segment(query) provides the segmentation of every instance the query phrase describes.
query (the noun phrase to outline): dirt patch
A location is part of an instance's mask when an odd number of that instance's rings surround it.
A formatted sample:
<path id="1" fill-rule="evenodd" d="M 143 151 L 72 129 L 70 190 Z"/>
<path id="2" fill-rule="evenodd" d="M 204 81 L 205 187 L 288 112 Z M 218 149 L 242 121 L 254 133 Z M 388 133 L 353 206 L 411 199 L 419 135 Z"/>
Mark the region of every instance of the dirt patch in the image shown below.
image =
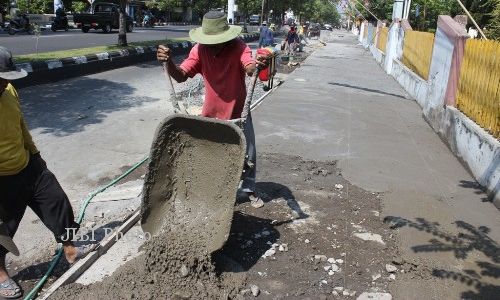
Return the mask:
<path id="1" fill-rule="evenodd" d="M 179 231 L 173 236 L 167 232 L 143 246 L 144 254 L 131 261 L 103 281 L 89 286 L 71 285 L 59 290 L 54 299 L 87 299 L 91 297 L 102 299 L 202 299 L 253 298 L 251 285 L 262 299 L 287 299 L 355 297 L 363 292 L 387 292 L 389 283 L 398 278 L 401 270 L 405 269 L 393 255 L 397 253 L 395 239 L 388 225 L 379 218 L 380 205 L 379 194 L 371 193 L 352 185 L 344 179 L 335 162 L 305 161 L 299 157 L 276 154 L 261 154 L 258 161 L 259 167 L 257 190 L 266 203 L 262 209 L 253 209 L 243 196 L 236 206 L 229 238 L 224 247 L 211 255 L 193 255 L 193 249 L 200 249 L 195 240 L 178 238 Z M 391 264 L 396 270 L 388 271 L 385 264 Z M 378 238 L 365 240 L 357 236 Z"/>
<path id="2" fill-rule="evenodd" d="M 257 190 L 267 204 L 262 208 L 255 210 L 246 201 L 237 205 L 230 238 L 222 252 L 242 265 L 247 272 L 249 285 L 253 284 L 259 286 L 262 299 L 303 299 L 308 296 L 312 299 L 343 297 L 344 292 L 349 295 L 359 295 L 363 292 L 386 292 L 391 281 L 398 277 L 399 266 L 393 262 L 396 249 L 395 236 L 379 216 L 381 211 L 379 194 L 368 192 L 351 184 L 345 180 L 334 162 L 305 161 L 299 157 L 276 154 L 262 154 L 258 160 L 258 177 Z M 379 235 L 384 244 L 355 237 L 356 233 Z M 389 273 L 386 269 L 385 264 L 394 264 L 398 270 L 394 273 Z"/>

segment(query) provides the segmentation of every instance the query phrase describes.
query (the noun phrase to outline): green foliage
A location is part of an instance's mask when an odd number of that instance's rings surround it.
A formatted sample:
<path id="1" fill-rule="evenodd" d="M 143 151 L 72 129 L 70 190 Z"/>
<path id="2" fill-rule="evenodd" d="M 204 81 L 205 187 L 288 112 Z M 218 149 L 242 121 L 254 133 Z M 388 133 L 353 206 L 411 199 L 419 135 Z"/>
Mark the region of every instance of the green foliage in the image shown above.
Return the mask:
<path id="1" fill-rule="evenodd" d="M 303 1 L 302 5 L 298 11 L 303 19 L 311 21 L 318 23 L 327 23 L 335 26 L 340 24 L 340 16 L 336 8 L 336 3 L 326 0 L 311 0 L 307 1 Z"/>
<path id="2" fill-rule="evenodd" d="M 53 0 L 17 0 L 17 4 L 20 11 L 23 12 L 27 13 L 34 14 L 53 13 Z"/>
<path id="3" fill-rule="evenodd" d="M 453 17 L 460 14 L 465 14 L 459 5 L 456 0 L 412 0 L 409 18 L 410 23 L 414 29 L 425 31 L 437 28 L 437 20 L 439 15 L 449 15 Z M 493 20 L 492 12 L 496 3 L 500 3 L 500 0 L 461 0 L 465 7 L 469 10 L 471 14 L 478 23 L 480 27 L 487 27 Z M 392 16 L 393 0 L 371 0 L 368 7 L 380 20 L 390 20 Z M 375 20 L 361 5 L 357 4 L 356 7 L 368 20 Z M 419 15 L 416 17 L 417 7 L 418 6 Z M 498 20 L 498 16 L 495 18 Z"/>
<path id="4" fill-rule="evenodd" d="M 69 9 L 73 12 L 83 12 L 87 11 L 87 10 L 90 6 L 91 5 L 87 2 L 86 2 L 75 1 L 71 3 L 71 8 Z"/>
<path id="5" fill-rule="evenodd" d="M 487 25 L 486 30 L 487 28 L 486 33 L 487 37 L 492 39 L 499 40 L 500 40 L 500 0 L 490 0 L 489 3 L 493 8 L 490 14 L 489 14 L 491 22 Z"/>
<path id="6" fill-rule="evenodd" d="M 155 8 L 161 10 L 170 10 L 177 7 L 181 7 L 183 3 L 182 2 L 184 1 L 180 0 L 152 0 L 150 1 L 146 1 L 146 6 L 151 8 Z"/>

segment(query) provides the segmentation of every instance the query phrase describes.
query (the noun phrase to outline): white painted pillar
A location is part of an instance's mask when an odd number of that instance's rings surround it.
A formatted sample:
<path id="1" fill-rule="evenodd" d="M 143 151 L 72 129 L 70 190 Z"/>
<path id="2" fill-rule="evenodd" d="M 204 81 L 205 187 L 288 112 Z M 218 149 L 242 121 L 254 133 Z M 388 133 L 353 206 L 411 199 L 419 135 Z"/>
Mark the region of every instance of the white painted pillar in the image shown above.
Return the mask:
<path id="1" fill-rule="evenodd" d="M 362 23 L 361 21 L 360 32 L 358 39 L 360 43 L 363 43 L 364 33 L 365 30 L 367 30 L 365 22 L 363 21 Z"/>
<path id="2" fill-rule="evenodd" d="M 386 55 L 384 63 L 384 68 L 388 74 L 391 74 L 394 60 L 395 59 L 397 58 L 399 35 L 400 22 L 399 21 L 394 21 L 389 29 L 387 42 L 386 47 Z"/>
<path id="3" fill-rule="evenodd" d="M 403 12 L 404 0 L 395 0 L 394 3 L 393 7 L 392 20 L 399 19 L 403 19 Z"/>
<path id="4" fill-rule="evenodd" d="M 235 19 L 234 21 L 235 1 L 236 0 L 228 0 L 228 13 L 227 15 L 228 23 L 231 19 L 234 24 Z"/>

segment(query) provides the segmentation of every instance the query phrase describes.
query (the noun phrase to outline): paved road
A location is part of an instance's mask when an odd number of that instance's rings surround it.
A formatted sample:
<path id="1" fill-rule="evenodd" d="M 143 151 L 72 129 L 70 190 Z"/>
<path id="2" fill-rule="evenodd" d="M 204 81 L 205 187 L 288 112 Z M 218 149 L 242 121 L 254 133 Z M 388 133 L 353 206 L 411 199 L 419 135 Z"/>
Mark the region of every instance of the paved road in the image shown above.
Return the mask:
<path id="1" fill-rule="evenodd" d="M 84 33 L 77 29 L 73 29 L 67 32 L 60 31 L 55 33 L 49 30 L 44 30 L 38 44 L 39 52 L 46 52 L 58 50 L 63 50 L 116 44 L 118 31 L 116 30 L 109 34 L 105 34 L 100 30 L 96 31 L 92 30 L 88 33 Z M 197 26 L 164 26 L 152 28 L 137 28 L 131 33 L 126 34 L 129 42 L 134 42 L 152 40 L 158 40 L 168 38 L 173 38 L 188 37 L 189 30 Z M 36 41 L 33 35 L 22 34 L 10 36 L 2 32 L 0 35 L 0 45 L 8 48 L 12 51 L 14 55 L 18 55 L 34 53 Z M 252 27 L 248 30 L 256 30 L 256 28 Z"/>
<path id="2" fill-rule="evenodd" d="M 92 30 L 88 33 L 84 33 L 77 29 L 74 29 L 67 32 L 58 32 L 54 33 L 49 30 L 44 31 L 39 42 L 39 52 L 45 52 L 59 50 L 63 50 L 96 46 L 116 44 L 118 36 L 118 31 L 116 30 L 109 34 L 106 34 L 101 31 L 96 31 Z M 133 42 L 151 40 L 158 40 L 168 38 L 172 38 L 187 37 L 189 30 L 195 26 L 167 26 L 155 28 L 137 28 L 131 33 L 126 34 L 129 42 Z M 0 45 L 10 48 L 14 55 L 30 54 L 35 52 L 35 39 L 33 35 L 22 34 L 18 35 L 10 36 L 6 34 L 0 34 Z"/>

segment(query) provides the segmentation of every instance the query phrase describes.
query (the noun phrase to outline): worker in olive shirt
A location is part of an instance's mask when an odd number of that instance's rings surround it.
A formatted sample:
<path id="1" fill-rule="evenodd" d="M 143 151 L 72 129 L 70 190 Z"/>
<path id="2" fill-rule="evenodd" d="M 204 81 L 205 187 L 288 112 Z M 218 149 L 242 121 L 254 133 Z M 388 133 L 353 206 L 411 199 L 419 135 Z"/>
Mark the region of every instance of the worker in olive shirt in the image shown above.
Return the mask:
<path id="1" fill-rule="evenodd" d="M 41 220 L 52 232 L 58 242 L 63 244 L 66 260 L 71 263 L 84 256 L 95 247 L 89 246 L 75 247 L 71 240 L 73 229 L 78 229 L 79 225 L 75 223 L 72 208 L 66 195 L 55 177 L 47 168 L 45 163 L 35 145 L 23 119 L 18 95 L 10 80 L 20 79 L 28 74 L 23 70 L 17 71 L 13 62 L 11 53 L 5 47 L 0 47 L 0 203 L 0 229 L 13 237 L 28 206 L 34 211 Z M 22 293 L 19 287 L 9 276 L 5 267 L 5 255 L 14 247 L 5 247 L 5 243 L 0 243 L 0 297 L 7 298 L 15 298 L 20 297 Z M 39 237 L 33 236 L 34 242 Z"/>

